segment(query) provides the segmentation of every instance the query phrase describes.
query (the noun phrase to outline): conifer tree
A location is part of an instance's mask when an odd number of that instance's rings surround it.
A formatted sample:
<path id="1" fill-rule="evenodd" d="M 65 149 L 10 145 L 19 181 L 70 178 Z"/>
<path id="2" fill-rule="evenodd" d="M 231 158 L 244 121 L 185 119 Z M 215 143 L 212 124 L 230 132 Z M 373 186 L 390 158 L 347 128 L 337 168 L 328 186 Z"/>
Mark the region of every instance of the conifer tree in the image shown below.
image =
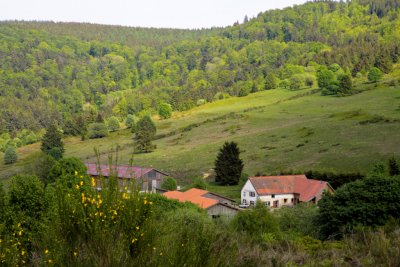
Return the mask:
<path id="1" fill-rule="evenodd" d="M 240 156 L 240 151 L 237 145 L 237 143 L 233 142 L 225 142 L 225 143 L 218 153 L 217 158 L 215 162 L 216 182 L 225 185 L 237 185 L 239 182 L 243 168 L 243 163 L 239 156 Z"/>
<path id="2" fill-rule="evenodd" d="M 139 120 L 136 125 L 135 130 L 135 151 L 139 153 L 145 153 L 150 152 L 156 147 L 150 142 L 153 140 L 156 133 L 156 128 L 153 122 L 150 117 L 151 116 L 145 116 Z"/>
<path id="3" fill-rule="evenodd" d="M 62 158 L 62 156 L 65 150 L 64 149 L 64 144 L 62 140 L 62 133 L 57 129 L 56 125 L 52 124 L 46 129 L 46 132 L 42 140 L 41 150 L 45 153 L 48 154 L 56 159 Z"/>

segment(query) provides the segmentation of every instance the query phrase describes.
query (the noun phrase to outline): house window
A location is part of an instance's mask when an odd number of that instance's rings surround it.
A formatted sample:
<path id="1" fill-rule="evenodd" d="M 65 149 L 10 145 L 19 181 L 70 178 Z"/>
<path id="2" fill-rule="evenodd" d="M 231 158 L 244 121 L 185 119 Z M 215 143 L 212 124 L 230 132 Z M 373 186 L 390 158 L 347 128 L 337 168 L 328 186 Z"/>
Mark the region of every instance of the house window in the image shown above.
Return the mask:
<path id="1" fill-rule="evenodd" d="M 273 194 L 272 193 L 271 198 L 275 198 L 275 194 Z"/>
<path id="2" fill-rule="evenodd" d="M 243 197 L 246 197 L 246 192 L 244 190 L 243 195 Z"/>
<path id="3" fill-rule="evenodd" d="M 246 198 L 245 200 L 244 198 L 242 203 L 244 204 L 247 204 Z"/>
<path id="4" fill-rule="evenodd" d="M 266 201 L 265 204 L 266 206 L 270 206 L 270 201 Z"/>
<path id="5" fill-rule="evenodd" d="M 254 201 L 250 201 L 250 205 L 253 206 L 254 206 L 255 202 L 254 204 Z"/>
<path id="6" fill-rule="evenodd" d="M 291 197 L 291 203 L 295 202 L 294 201 L 293 197 L 292 199 Z"/>
<path id="7" fill-rule="evenodd" d="M 287 203 L 287 199 L 285 197 L 284 202 L 285 203 Z"/>
<path id="8" fill-rule="evenodd" d="M 250 191 L 249 194 L 250 197 L 255 197 L 255 192 Z"/>

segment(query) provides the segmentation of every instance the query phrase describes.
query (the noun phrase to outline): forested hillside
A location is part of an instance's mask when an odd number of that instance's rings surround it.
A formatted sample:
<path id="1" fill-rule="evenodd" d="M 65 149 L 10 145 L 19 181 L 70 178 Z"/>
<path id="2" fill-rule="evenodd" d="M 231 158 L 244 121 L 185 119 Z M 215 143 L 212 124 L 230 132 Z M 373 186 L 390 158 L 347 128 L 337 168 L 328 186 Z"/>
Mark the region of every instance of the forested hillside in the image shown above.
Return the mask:
<path id="1" fill-rule="evenodd" d="M 261 13 L 254 19 L 222 29 L 190 31 L 181 30 L 134 29 L 99 25 L 25 22 L 0 22 L 0 134 L 0 149 L 4 150 L 10 144 L 17 146 L 34 142 L 40 138 L 43 127 L 56 121 L 63 129 L 65 134 L 76 135 L 81 126 L 116 116 L 122 121 L 130 114 L 137 115 L 156 111 L 160 103 L 169 103 L 174 110 L 182 111 L 229 95 L 240 96 L 263 90 L 279 88 L 295 90 L 305 87 L 321 86 L 323 77 L 317 77 L 319 72 L 327 75 L 331 81 L 322 92 L 326 94 L 342 93 L 339 88 L 344 74 L 357 78 L 366 77 L 367 72 L 375 66 L 385 73 L 390 73 L 400 54 L 400 0 L 380 1 L 359 0 L 348 2 L 319 1 L 289 8 Z"/>

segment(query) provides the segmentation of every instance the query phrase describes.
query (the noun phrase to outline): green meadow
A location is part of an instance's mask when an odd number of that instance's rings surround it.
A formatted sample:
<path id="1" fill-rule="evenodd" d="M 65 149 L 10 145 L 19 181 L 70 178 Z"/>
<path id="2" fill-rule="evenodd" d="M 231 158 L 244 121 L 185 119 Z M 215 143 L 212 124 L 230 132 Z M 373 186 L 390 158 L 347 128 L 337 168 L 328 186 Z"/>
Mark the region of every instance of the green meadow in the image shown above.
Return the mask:
<path id="1" fill-rule="evenodd" d="M 284 172 L 299 172 L 310 170 L 367 173 L 377 161 L 385 160 L 391 156 L 400 156 L 400 86 L 389 86 L 382 83 L 378 85 L 363 83 L 356 86 L 361 92 L 347 97 L 321 96 L 320 92 L 314 89 L 306 89 L 294 91 L 279 89 L 259 92 L 243 97 L 234 97 L 203 105 L 186 112 L 176 112 L 172 118 L 164 120 L 155 119 L 157 128 L 156 151 L 145 154 L 132 154 L 133 148 L 132 133 L 126 129 L 112 133 L 107 138 L 82 141 L 76 137 L 65 138 L 66 156 L 76 156 L 87 162 L 93 162 L 98 160 L 95 149 L 99 151 L 100 161 L 106 163 L 111 159 L 120 163 L 154 167 L 170 174 L 185 183 L 199 176 L 206 177 L 211 174 L 217 152 L 225 141 L 236 141 L 242 151 L 241 155 L 245 165 L 244 172 L 250 175 L 261 174 L 274 174 Z M 27 165 L 34 161 L 40 150 L 40 143 L 18 148 L 19 160 L 15 165 L 0 165 L 0 177 L 6 178 L 15 173 L 27 170 Z"/>

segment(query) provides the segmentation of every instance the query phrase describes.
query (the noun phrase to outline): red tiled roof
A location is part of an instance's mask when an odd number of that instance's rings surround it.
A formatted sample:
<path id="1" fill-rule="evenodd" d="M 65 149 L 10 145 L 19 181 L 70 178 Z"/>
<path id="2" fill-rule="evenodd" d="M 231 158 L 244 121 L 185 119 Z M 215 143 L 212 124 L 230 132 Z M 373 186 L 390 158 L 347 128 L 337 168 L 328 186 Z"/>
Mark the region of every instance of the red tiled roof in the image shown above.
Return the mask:
<path id="1" fill-rule="evenodd" d="M 175 191 L 164 192 L 166 193 L 162 194 L 167 197 L 167 198 L 179 200 L 181 202 L 187 202 L 185 201 L 191 202 L 197 205 L 202 208 L 206 209 L 215 205 L 219 203 L 219 201 L 211 198 L 203 197 L 203 195 L 208 193 L 208 191 L 194 188 L 193 188 L 185 192 Z"/>
<path id="2" fill-rule="evenodd" d="M 296 193 L 300 195 L 300 201 L 306 202 L 311 200 L 315 196 L 319 194 L 327 185 L 329 186 L 328 182 L 309 179 L 304 175 L 286 175 L 284 176 L 268 176 L 250 177 L 249 179 L 253 185 L 256 190 L 258 195 L 283 194 L 291 194 Z"/>
<path id="3" fill-rule="evenodd" d="M 155 169 L 151 168 L 145 168 L 133 166 L 125 165 L 110 165 L 100 164 L 100 165 L 93 163 L 85 163 L 85 164 L 87 168 L 87 174 L 94 176 L 97 176 L 101 175 L 104 177 L 108 177 L 111 175 L 117 175 L 118 178 L 125 178 L 129 179 L 134 178 L 139 178 L 145 174 Z"/>

